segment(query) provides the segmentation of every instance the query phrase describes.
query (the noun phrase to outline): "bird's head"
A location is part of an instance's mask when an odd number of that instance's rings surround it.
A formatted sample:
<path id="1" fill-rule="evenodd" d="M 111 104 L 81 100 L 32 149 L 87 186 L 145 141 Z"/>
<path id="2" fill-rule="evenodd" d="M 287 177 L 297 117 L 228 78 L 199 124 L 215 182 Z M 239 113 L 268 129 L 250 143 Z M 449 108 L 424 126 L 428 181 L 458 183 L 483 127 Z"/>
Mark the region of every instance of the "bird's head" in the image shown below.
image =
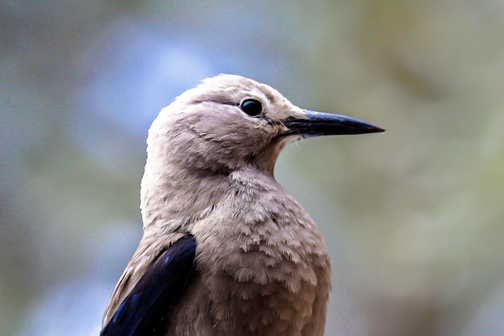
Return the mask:
<path id="1" fill-rule="evenodd" d="M 277 91 L 269 86 L 244 77 L 233 75 L 220 75 L 204 80 L 199 86 L 184 93 L 160 113 L 149 131 L 148 146 L 148 163 L 151 156 L 159 164 L 174 164 L 179 167 L 216 172 L 229 172 L 247 166 L 251 166 L 272 174 L 275 162 L 281 149 L 290 142 L 312 136 L 384 132 L 381 128 L 354 118 L 333 114 L 310 111 L 295 106 Z"/>

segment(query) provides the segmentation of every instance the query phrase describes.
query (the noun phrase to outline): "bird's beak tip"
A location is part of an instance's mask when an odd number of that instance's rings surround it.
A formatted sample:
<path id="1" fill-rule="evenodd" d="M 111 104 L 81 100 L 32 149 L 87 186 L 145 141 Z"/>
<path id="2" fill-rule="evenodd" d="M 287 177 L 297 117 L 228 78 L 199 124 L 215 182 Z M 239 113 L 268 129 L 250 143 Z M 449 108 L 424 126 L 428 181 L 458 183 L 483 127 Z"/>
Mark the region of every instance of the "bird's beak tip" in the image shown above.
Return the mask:
<path id="1" fill-rule="evenodd" d="M 385 129 L 372 124 L 370 124 L 371 126 L 368 130 L 367 134 L 368 133 L 385 133 L 388 131 Z"/>

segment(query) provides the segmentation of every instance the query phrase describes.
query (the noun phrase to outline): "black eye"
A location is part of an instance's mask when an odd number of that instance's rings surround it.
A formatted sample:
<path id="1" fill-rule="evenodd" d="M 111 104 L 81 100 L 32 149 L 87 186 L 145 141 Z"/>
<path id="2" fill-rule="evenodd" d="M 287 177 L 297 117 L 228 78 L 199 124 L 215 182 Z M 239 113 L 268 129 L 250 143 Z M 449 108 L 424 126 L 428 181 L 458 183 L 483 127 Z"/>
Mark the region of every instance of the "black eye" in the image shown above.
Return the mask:
<path id="1" fill-rule="evenodd" d="M 262 107 L 261 103 L 257 100 L 253 99 L 248 99 L 244 101 L 243 101 L 240 107 L 242 111 L 253 117 L 260 115 L 262 111 Z"/>

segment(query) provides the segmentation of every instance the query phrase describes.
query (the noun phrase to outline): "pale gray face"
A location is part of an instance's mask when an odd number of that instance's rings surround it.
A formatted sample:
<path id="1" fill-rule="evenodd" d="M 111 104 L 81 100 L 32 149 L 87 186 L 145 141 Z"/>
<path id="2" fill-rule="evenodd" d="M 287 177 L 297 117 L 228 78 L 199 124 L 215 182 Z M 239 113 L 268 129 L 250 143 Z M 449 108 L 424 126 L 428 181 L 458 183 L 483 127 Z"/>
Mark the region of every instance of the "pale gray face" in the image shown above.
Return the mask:
<path id="1" fill-rule="evenodd" d="M 177 98 L 175 102 L 162 111 L 150 130 L 149 145 L 156 143 L 165 149 L 164 155 L 172 155 L 175 160 L 181 152 L 192 156 L 192 160 L 199 166 L 211 167 L 216 170 L 232 170 L 245 165 L 253 165 L 271 171 L 279 152 L 289 142 L 311 136 L 384 132 L 381 128 L 353 118 L 331 114 L 304 110 L 294 105 L 273 88 L 246 78 L 234 75 L 220 75 L 207 79 L 197 87 L 187 91 Z M 177 159 L 183 164 L 188 161 L 181 157 Z"/>

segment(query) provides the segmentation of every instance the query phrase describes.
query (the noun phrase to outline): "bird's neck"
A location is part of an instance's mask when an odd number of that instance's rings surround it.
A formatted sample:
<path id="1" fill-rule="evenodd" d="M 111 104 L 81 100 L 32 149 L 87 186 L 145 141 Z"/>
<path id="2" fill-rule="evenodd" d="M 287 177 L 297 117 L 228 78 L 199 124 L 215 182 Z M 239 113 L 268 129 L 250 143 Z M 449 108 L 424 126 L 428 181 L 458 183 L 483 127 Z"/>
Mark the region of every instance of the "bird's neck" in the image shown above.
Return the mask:
<path id="1" fill-rule="evenodd" d="M 187 219 L 205 211 L 214 204 L 218 203 L 221 196 L 225 194 L 226 189 L 228 186 L 228 174 L 167 165 L 160 167 L 150 167 L 148 161 L 147 163 L 141 186 L 141 206 L 144 228 L 151 226 L 157 227 L 174 225 Z"/>

